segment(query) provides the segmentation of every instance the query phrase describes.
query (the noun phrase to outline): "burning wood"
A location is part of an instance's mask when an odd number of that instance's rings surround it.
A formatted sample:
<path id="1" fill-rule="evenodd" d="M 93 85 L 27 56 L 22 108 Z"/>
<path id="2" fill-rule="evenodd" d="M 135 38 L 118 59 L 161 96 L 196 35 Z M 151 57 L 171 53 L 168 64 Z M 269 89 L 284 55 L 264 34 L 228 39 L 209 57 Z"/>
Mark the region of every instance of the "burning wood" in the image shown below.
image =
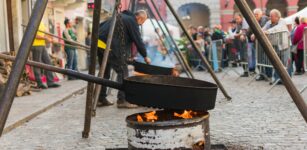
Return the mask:
<path id="1" fill-rule="evenodd" d="M 153 112 L 146 113 L 144 114 L 144 118 L 145 118 L 147 122 L 156 122 L 154 121 L 158 120 L 158 116 L 156 115 L 156 111 L 151 111 Z M 139 122 L 143 122 L 144 121 L 141 115 L 138 115 L 137 118 L 138 123 Z"/>
<path id="2" fill-rule="evenodd" d="M 148 123 L 149 122 L 156 122 L 154 121 L 158 120 L 158 116 L 156 115 L 156 111 L 153 111 L 149 113 L 145 113 L 145 117 Z"/>
<path id="3" fill-rule="evenodd" d="M 143 122 L 143 120 L 141 116 L 139 115 L 137 115 L 137 121 L 139 122 Z"/>
<path id="4" fill-rule="evenodd" d="M 190 111 L 185 110 L 182 114 L 179 114 L 175 112 L 174 115 L 176 117 L 182 118 L 185 119 L 189 119 L 193 118 L 192 114 L 196 115 L 196 112 Z"/>

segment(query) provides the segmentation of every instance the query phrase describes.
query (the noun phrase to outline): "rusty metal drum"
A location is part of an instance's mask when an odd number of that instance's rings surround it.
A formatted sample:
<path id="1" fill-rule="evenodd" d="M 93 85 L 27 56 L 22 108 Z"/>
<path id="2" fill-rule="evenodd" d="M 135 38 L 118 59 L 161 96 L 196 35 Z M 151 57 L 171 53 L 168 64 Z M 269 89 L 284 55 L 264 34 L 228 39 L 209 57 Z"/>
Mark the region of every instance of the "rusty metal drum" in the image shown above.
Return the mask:
<path id="1" fill-rule="evenodd" d="M 172 116 L 173 112 L 169 111 L 157 111 L 157 115 L 161 118 L 154 122 L 137 122 L 137 116 L 143 114 L 143 113 L 134 114 L 126 118 L 127 125 L 128 149 L 134 150 L 141 149 L 157 149 L 161 150 L 172 149 L 195 149 L 195 147 L 199 147 L 201 149 L 210 150 L 211 146 L 210 144 L 209 121 L 209 112 L 197 112 L 196 116 L 190 119 L 179 119 Z M 202 143 L 202 146 L 197 144 Z"/>

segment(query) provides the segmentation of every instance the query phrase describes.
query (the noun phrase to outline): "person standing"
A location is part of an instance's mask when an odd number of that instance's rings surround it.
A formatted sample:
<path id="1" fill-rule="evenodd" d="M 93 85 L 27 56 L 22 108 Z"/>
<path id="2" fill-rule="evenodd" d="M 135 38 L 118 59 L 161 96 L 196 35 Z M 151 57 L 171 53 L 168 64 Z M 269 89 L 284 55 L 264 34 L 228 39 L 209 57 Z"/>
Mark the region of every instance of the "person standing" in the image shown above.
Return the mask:
<path id="1" fill-rule="evenodd" d="M 251 72 L 255 72 L 256 66 L 256 47 L 255 43 L 256 39 L 255 36 L 251 30 L 251 28 L 249 28 L 248 31 L 247 36 L 248 34 L 248 57 L 249 71 Z M 253 12 L 256 19 L 260 26 L 262 27 L 268 22 L 269 18 L 267 16 L 263 15 L 263 11 L 260 9 L 258 8 L 253 11 L 255 12 Z M 259 71 L 262 73 L 256 78 L 256 82 L 257 81 L 265 80 L 265 77 L 261 74 L 265 74 L 265 69 Z"/>
<path id="2" fill-rule="evenodd" d="M 280 32 L 287 32 L 287 33 L 285 34 L 289 34 L 287 31 L 288 31 L 288 28 L 286 22 L 281 18 L 281 14 L 279 10 L 275 9 L 272 9 L 270 13 L 270 19 L 263 28 L 265 34 L 272 34 Z M 289 44 L 288 46 L 289 41 L 283 41 L 280 43 L 276 43 L 277 39 L 276 38 L 274 39 L 270 39 L 272 45 L 277 52 L 289 48 Z M 280 77 L 274 68 L 273 74 L 274 80 L 269 84 L 272 84 L 280 79 Z M 279 80 L 278 84 L 282 84 L 281 80 L 280 82 Z M 289 61 L 287 60 L 280 60 L 283 61 L 285 64 L 285 61 Z M 288 38 L 290 35 L 287 35 Z M 287 37 L 286 39 L 289 40 Z M 277 45 L 280 44 L 282 45 Z"/>
<path id="3" fill-rule="evenodd" d="M 296 73 L 298 75 L 300 75 L 305 73 L 304 64 L 304 42 L 303 40 L 304 30 L 307 26 L 307 19 L 306 17 L 302 17 L 301 19 L 301 23 L 297 28 L 294 35 L 293 42 L 294 45 L 298 44 L 297 49 L 297 56 Z"/>
<path id="4" fill-rule="evenodd" d="M 141 25 L 146 21 L 147 17 L 147 13 L 143 10 L 139 10 L 134 14 L 129 11 L 125 11 L 119 14 L 120 16 L 120 20 L 117 20 L 117 22 L 114 33 L 114 36 L 112 40 L 111 49 L 106 68 L 104 76 L 105 80 L 110 78 L 110 72 L 112 68 L 117 74 L 117 81 L 121 83 L 123 82 L 124 78 L 128 77 L 128 67 L 127 63 L 130 58 L 131 46 L 133 42 L 136 46 L 138 51 L 143 58 L 148 65 L 151 61 L 147 54 L 144 42 L 143 42 L 139 28 L 139 25 Z M 107 39 L 110 29 L 112 20 L 108 18 L 108 20 L 100 24 L 99 33 L 99 38 L 102 42 L 106 43 Z M 119 91 L 117 97 L 117 108 L 136 108 L 137 106 L 130 103 L 126 101 L 125 92 L 123 91 Z M 99 107 L 111 105 L 113 104 L 107 99 L 107 90 L 105 86 L 103 86 L 100 93 L 98 102 L 97 106 Z M 106 50 L 102 47 L 98 47 L 98 58 L 101 66 L 104 50 Z"/>
<path id="5" fill-rule="evenodd" d="M 294 26 L 290 33 L 290 36 L 292 44 L 291 48 L 291 50 L 294 45 L 293 43 L 294 35 L 298 26 L 300 25 L 300 18 L 298 17 L 297 16 L 294 20 Z M 295 64 L 297 68 L 297 48 L 296 46 L 296 51 L 291 51 L 291 57 L 292 59 L 290 63 L 290 71 L 292 75 L 294 69 L 293 68 L 293 61 Z M 297 70 L 296 69 L 295 75 L 300 75 L 301 73 L 296 71 L 299 71 Z"/>
<path id="6" fill-rule="evenodd" d="M 45 46 L 46 46 L 46 40 L 49 40 L 43 32 L 47 31 L 46 30 L 46 28 L 42 22 L 41 22 L 39 26 L 39 28 L 33 43 L 31 51 L 32 51 L 32 53 L 33 61 L 40 62 L 50 65 L 52 65 L 50 58 Z M 60 85 L 55 83 L 54 82 L 54 77 L 52 72 L 48 71 L 44 71 L 45 74 L 47 78 L 47 86 L 44 85 L 41 79 L 41 71 L 43 71 L 39 68 L 34 67 L 34 71 L 35 79 L 37 84 L 37 88 L 44 89 L 51 88 L 55 88 L 60 87 Z"/>
<path id="7" fill-rule="evenodd" d="M 238 13 L 234 15 L 234 18 L 236 22 L 236 34 L 234 35 L 235 39 L 234 40 L 234 44 L 236 48 L 239 55 L 239 61 L 246 61 L 247 57 L 246 59 L 247 48 L 246 50 L 247 42 L 247 36 L 246 38 L 247 31 L 249 27 L 246 21 L 243 17 L 242 14 Z M 242 65 L 244 72 L 241 76 L 242 77 L 248 77 L 249 75 L 247 67 L 244 65 Z"/>
<path id="8" fill-rule="evenodd" d="M 66 69 L 70 69 L 73 70 L 78 71 L 77 66 L 77 57 L 76 48 L 71 46 L 73 44 L 70 42 L 74 42 L 78 40 L 77 39 L 76 35 L 73 30 L 72 27 L 70 20 L 67 17 L 64 22 L 65 27 L 66 27 L 64 31 L 63 32 L 63 37 L 68 41 L 65 41 L 65 42 L 65 47 L 64 47 L 67 57 Z M 72 80 L 76 78 L 70 77 L 68 77 L 68 80 Z M 70 44 L 68 45 L 66 45 L 66 44 Z"/>

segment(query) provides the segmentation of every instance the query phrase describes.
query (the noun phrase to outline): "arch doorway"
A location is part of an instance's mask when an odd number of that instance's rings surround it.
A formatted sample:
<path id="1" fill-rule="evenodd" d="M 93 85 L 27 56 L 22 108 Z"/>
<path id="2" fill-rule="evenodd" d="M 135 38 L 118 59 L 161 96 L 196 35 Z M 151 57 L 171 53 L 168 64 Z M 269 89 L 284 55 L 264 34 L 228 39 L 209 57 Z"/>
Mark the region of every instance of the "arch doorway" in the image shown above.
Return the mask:
<path id="1" fill-rule="evenodd" d="M 269 0 L 266 5 L 267 11 L 266 9 L 266 13 L 269 17 L 269 13 L 272 9 L 276 9 L 280 11 L 282 16 L 282 17 L 286 17 L 288 14 L 287 7 L 288 9 L 288 4 L 286 0 Z"/>
<path id="2" fill-rule="evenodd" d="M 210 26 L 210 21 L 209 23 L 210 17 L 210 11 L 208 7 L 206 5 L 198 3 L 190 3 L 188 4 L 183 5 L 178 9 L 178 13 L 182 20 L 185 26 L 187 27 L 190 25 L 192 25 L 196 27 L 199 26 Z"/>

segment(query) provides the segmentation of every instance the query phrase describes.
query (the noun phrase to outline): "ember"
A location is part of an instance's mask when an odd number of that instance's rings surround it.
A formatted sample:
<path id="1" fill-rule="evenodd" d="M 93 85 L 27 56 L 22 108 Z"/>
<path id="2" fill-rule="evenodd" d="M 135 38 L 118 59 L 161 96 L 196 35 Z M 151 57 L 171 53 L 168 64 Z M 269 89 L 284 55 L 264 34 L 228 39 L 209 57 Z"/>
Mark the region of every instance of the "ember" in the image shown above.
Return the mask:
<path id="1" fill-rule="evenodd" d="M 187 119 L 189 119 L 193 118 L 192 114 L 197 115 L 197 113 L 192 111 L 188 111 L 186 110 L 181 114 L 179 114 L 175 112 L 174 115 L 176 117 Z"/>

